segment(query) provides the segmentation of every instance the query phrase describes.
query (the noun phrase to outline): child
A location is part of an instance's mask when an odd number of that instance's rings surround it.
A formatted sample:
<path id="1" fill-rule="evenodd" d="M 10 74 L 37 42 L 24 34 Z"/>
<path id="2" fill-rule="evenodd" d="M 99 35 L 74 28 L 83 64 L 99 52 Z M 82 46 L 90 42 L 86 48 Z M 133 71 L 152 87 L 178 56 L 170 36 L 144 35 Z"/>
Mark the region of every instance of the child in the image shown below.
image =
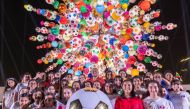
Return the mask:
<path id="1" fill-rule="evenodd" d="M 190 96 L 188 92 L 180 90 L 182 89 L 182 88 L 180 80 L 173 80 L 172 83 L 172 87 L 173 91 L 169 94 L 169 97 L 174 106 L 175 109 L 190 109 Z"/>
<path id="2" fill-rule="evenodd" d="M 128 80 L 125 80 L 122 84 L 123 95 L 121 97 L 117 97 L 114 104 L 114 100 L 113 99 L 112 103 L 114 107 L 114 109 L 143 109 L 143 101 L 140 99 L 136 97 L 135 96 L 134 92 L 134 88 L 132 84 L 132 81 Z"/>
<path id="3" fill-rule="evenodd" d="M 15 88 L 17 84 L 15 79 L 14 78 L 11 78 L 7 79 L 7 81 L 4 94 L 3 98 L 3 102 L 2 103 L 4 104 L 2 105 L 3 109 L 9 109 L 13 103 L 14 88 Z"/>
<path id="4" fill-rule="evenodd" d="M 164 98 L 160 98 L 162 97 L 158 96 L 159 90 L 160 85 L 159 84 L 157 81 L 152 80 L 150 81 L 149 82 L 147 87 L 148 87 L 149 96 L 144 99 L 144 105 L 145 109 L 174 109 L 174 108 L 171 102 Z"/>

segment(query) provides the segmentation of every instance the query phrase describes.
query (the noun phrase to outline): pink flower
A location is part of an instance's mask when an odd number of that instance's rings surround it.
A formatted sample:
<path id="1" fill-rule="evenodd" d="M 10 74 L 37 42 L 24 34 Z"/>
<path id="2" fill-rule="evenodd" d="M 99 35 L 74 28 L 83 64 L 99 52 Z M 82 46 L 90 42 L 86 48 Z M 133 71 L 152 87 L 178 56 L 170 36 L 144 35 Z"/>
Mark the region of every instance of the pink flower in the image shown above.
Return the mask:
<path id="1" fill-rule="evenodd" d="M 148 46 L 139 46 L 137 50 L 137 53 L 143 55 L 145 55 L 148 48 L 146 47 Z"/>

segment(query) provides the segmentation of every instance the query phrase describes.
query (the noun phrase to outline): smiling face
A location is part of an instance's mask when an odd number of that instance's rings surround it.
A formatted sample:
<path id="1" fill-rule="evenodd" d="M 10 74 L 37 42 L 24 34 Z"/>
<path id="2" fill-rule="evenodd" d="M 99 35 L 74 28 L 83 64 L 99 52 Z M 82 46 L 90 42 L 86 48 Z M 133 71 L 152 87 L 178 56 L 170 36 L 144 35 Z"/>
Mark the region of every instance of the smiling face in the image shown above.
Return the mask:
<path id="1" fill-rule="evenodd" d="M 80 89 L 80 86 L 79 82 L 74 82 L 72 87 L 74 91 L 76 91 Z"/>
<path id="2" fill-rule="evenodd" d="M 92 87 L 90 82 L 86 82 L 84 83 L 85 87 L 86 88 L 91 88 Z"/>
<path id="3" fill-rule="evenodd" d="M 172 88 L 175 92 L 179 92 L 180 91 L 182 87 L 180 82 L 176 82 L 172 83 Z"/>
<path id="4" fill-rule="evenodd" d="M 38 101 L 42 100 L 42 92 L 40 91 L 35 92 L 33 93 L 32 98 L 35 100 L 33 101 L 40 102 Z"/>
<path id="5" fill-rule="evenodd" d="M 130 94 L 131 93 L 133 89 L 132 82 L 128 81 L 124 81 L 122 85 L 122 88 L 125 94 Z"/>
<path id="6" fill-rule="evenodd" d="M 162 75 L 158 73 L 155 73 L 157 74 L 153 74 L 155 75 L 153 76 L 155 81 L 159 82 L 160 84 L 162 80 Z"/>
<path id="7" fill-rule="evenodd" d="M 121 78 L 115 78 L 114 82 L 117 86 L 121 86 Z"/>
<path id="8" fill-rule="evenodd" d="M 111 85 L 113 84 L 109 83 L 106 83 L 105 86 L 105 92 L 108 94 L 112 94 L 113 93 L 113 89 Z"/>
<path id="9" fill-rule="evenodd" d="M 86 81 L 85 75 L 80 75 L 79 80 L 82 84 L 83 83 Z"/>
<path id="10" fill-rule="evenodd" d="M 55 93 L 55 89 L 54 86 L 49 86 L 48 90 L 46 90 L 50 93 L 54 94 Z"/>
<path id="11" fill-rule="evenodd" d="M 64 97 L 67 101 L 72 95 L 72 92 L 70 88 L 67 88 L 63 90 L 63 99 Z"/>
<path id="12" fill-rule="evenodd" d="M 30 103 L 29 97 L 21 97 L 19 101 L 20 108 L 21 107 L 22 107 Z"/>
<path id="13" fill-rule="evenodd" d="M 95 83 L 94 81 L 93 88 L 100 89 L 101 89 L 101 85 L 100 82 L 96 81 Z"/>
<path id="14" fill-rule="evenodd" d="M 134 86 L 136 87 L 140 87 L 142 83 L 143 82 L 139 79 L 141 78 L 134 78 L 133 81 Z"/>
<path id="15" fill-rule="evenodd" d="M 126 72 L 124 71 L 120 71 L 119 74 L 122 78 L 126 78 Z"/>
<path id="16" fill-rule="evenodd" d="M 31 90 L 35 89 L 37 86 L 37 82 L 35 80 L 31 80 L 33 81 L 30 81 L 28 85 L 30 89 Z"/>
<path id="17" fill-rule="evenodd" d="M 148 86 L 148 91 L 150 94 L 151 95 L 157 95 L 159 91 L 159 88 L 157 83 L 151 82 L 153 83 L 149 83 Z"/>
<path id="18" fill-rule="evenodd" d="M 13 87 L 15 86 L 15 81 L 11 80 L 7 80 L 7 82 L 8 86 L 12 88 Z"/>

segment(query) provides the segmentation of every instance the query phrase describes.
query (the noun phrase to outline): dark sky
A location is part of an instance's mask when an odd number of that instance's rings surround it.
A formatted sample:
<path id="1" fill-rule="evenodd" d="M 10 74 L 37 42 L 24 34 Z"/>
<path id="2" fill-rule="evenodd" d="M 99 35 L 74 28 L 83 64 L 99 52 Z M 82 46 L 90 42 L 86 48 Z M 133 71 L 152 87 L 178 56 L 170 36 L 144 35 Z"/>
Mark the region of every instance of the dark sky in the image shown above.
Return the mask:
<path id="1" fill-rule="evenodd" d="M 35 28 L 37 25 L 38 27 L 41 20 L 46 20 L 41 16 L 39 16 L 32 12 L 32 13 L 27 12 L 24 8 L 24 0 L 1 0 L 1 39 L 0 49 L 1 47 L 0 55 L 1 81 L 1 85 L 3 83 L 5 78 L 10 77 L 14 77 L 18 78 L 22 73 L 27 71 L 33 73 L 33 74 L 38 71 L 43 71 L 48 66 L 42 65 L 38 65 L 36 62 L 37 59 L 45 55 L 46 51 L 40 50 L 35 49 L 36 45 L 40 45 L 40 43 L 32 42 L 28 40 L 30 35 L 36 35 Z M 181 0 L 158 0 L 157 4 L 153 8 L 155 7 L 161 9 L 161 16 L 159 20 L 163 22 L 164 24 L 172 22 L 177 24 L 178 28 L 172 31 L 164 31 L 157 34 L 162 34 L 170 36 L 170 41 L 156 42 L 157 45 L 155 49 L 159 53 L 163 54 L 163 59 L 160 61 L 164 66 L 163 70 L 170 69 L 174 71 L 179 70 L 179 65 L 180 67 L 179 61 L 183 58 L 187 57 L 187 49 L 185 41 L 184 26 L 182 10 L 181 5 Z M 45 4 L 45 0 L 27 0 L 31 3 L 36 7 L 41 8 L 47 8 L 47 4 Z M 189 74 L 184 72 L 180 74 L 185 78 L 186 82 L 190 80 L 185 76 L 190 76 Z M 190 7 L 189 0 L 182 0 L 187 2 L 185 4 Z M 190 48 L 188 44 L 188 49 Z M 190 22 L 185 22 L 188 23 Z"/>

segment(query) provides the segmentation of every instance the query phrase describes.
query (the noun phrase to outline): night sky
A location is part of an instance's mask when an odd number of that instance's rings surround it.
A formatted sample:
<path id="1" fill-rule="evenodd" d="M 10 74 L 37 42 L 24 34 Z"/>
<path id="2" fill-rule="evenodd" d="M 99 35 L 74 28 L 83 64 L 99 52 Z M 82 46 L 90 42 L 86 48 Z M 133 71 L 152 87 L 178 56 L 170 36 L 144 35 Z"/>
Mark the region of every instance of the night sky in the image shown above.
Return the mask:
<path id="1" fill-rule="evenodd" d="M 42 71 L 47 68 L 47 65 L 38 65 L 37 60 L 46 54 L 47 50 L 36 50 L 36 46 L 43 44 L 41 43 L 33 42 L 29 41 L 29 36 L 36 35 L 35 28 L 36 26 L 40 26 L 39 23 L 41 20 L 45 20 L 45 18 L 41 16 L 36 15 L 36 13 L 32 12 L 27 12 L 24 8 L 24 3 L 28 1 L 24 0 L 1 0 L 1 30 L 0 59 L 1 77 L 0 84 L 3 84 L 5 79 L 9 77 L 15 77 L 18 79 L 20 75 L 24 72 L 30 72 L 33 74 L 38 71 Z M 169 69 L 174 71 L 179 70 L 181 65 L 179 62 L 181 59 L 187 57 L 187 49 L 185 41 L 184 24 L 182 15 L 181 0 L 157 0 L 158 2 L 152 7 L 161 9 L 161 16 L 158 20 L 163 22 L 164 24 L 172 22 L 177 24 L 178 28 L 171 31 L 163 31 L 157 34 L 169 35 L 170 39 L 168 41 L 156 42 L 156 48 L 155 48 L 157 52 L 163 54 L 163 59 L 159 62 L 163 64 L 164 67 L 162 71 Z M 39 8 L 53 8 L 44 2 L 45 0 L 28 0 L 34 7 Z M 190 81 L 190 75 L 186 72 L 180 72 L 181 75 L 184 76 L 185 82 Z M 190 8 L 189 0 L 184 0 L 187 4 Z M 188 45 L 188 50 L 190 47 L 190 45 Z"/>

